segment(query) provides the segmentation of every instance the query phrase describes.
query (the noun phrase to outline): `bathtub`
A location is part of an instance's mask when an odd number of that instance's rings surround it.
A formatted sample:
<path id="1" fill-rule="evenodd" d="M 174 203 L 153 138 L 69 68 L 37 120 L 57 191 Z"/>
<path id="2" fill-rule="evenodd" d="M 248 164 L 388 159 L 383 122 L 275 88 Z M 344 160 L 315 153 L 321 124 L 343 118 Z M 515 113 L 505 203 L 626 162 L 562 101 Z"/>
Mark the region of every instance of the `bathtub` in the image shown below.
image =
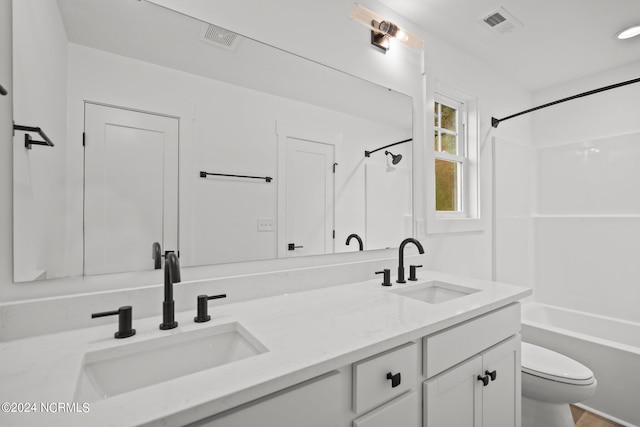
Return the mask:
<path id="1" fill-rule="evenodd" d="M 539 303 L 526 303 L 522 309 L 522 340 L 542 346 L 564 354 L 586 365 L 593 371 L 598 383 L 597 390 L 594 396 L 578 405 L 626 426 L 636 427 L 640 425 L 640 324 L 617 319 Z"/>

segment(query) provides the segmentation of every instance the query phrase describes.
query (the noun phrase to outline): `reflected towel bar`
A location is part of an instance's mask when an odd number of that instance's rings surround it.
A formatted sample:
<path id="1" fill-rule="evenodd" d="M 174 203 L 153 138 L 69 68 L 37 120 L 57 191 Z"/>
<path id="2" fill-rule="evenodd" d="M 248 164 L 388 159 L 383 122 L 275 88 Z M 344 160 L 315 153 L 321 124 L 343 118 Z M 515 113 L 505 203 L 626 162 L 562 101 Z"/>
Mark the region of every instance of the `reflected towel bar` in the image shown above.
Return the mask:
<path id="1" fill-rule="evenodd" d="M 242 178 L 255 179 L 262 179 L 266 181 L 267 182 L 271 182 L 273 178 L 268 176 L 264 177 L 252 176 L 242 175 L 226 174 L 216 173 L 212 173 L 201 171 L 200 172 L 200 177 L 205 179 L 207 175 L 219 176 L 230 177 Z"/>
<path id="2" fill-rule="evenodd" d="M 53 147 L 54 145 L 52 141 L 48 137 L 41 128 L 28 126 L 17 125 L 14 123 L 13 127 L 14 131 L 16 130 L 28 132 L 35 132 L 39 134 L 45 141 L 39 141 L 33 140 L 29 134 L 25 134 L 25 149 L 31 149 L 33 145 L 41 145 Z"/>
<path id="3" fill-rule="evenodd" d="M 539 106 L 502 118 L 503 119 L 498 119 L 494 117 L 491 118 L 491 124 L 493 128 L 497 128 L 500 122 L 525 114 L 544 108 L 564 102 L 583 97 L 627 85 L 640 82 L 640 78 L 636 78 L 631 80 L 607 86 L 582 93 L 558 100 Z"/>

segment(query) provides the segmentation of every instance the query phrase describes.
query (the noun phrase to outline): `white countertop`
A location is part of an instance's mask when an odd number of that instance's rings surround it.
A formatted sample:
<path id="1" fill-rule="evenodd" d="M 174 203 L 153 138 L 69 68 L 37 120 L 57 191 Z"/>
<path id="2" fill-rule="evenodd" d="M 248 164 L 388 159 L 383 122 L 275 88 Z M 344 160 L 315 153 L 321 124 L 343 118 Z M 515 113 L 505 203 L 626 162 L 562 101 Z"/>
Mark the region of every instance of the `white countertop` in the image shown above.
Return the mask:
<path id="1" fill-rule="evenodd" d="M 35 404 L 36 412 L 26 413 L 0 412 L 0 426 L 86 426 L 174 425 L 192 422 L 322 374 L 517 301 L 531 294 L 531 289 L 499 283 L 459 277 L 437 272 L 422 271 L 418 282 L 382 287 L 380 279 L 217 306 L 214 301 L 209 305 L 210 323 L 194 323 L 195 309 L 175 314 L 180 326 L 170 331 L 159 331 L 160 316 L 136 319 L 134 305 L 134 324 L 137 334 L 129 338 L 117 340 L 112 337 L 117 328 L 117 316 L 112 324 L 0 343 L 0 401 L 18 404 Z M 259 355 L 91 403 L 78 402 L 78 412 L 42 413 L 41 404 L 73 403 L 84 354 L 91 351 L 120 346 L 193 330 L 203 329 L 237 321 L 269 350 Z M 476 293 L 439 304 L 429 304 L 388 291 L 431 281 L 436 280 L 478 289 Z"/>

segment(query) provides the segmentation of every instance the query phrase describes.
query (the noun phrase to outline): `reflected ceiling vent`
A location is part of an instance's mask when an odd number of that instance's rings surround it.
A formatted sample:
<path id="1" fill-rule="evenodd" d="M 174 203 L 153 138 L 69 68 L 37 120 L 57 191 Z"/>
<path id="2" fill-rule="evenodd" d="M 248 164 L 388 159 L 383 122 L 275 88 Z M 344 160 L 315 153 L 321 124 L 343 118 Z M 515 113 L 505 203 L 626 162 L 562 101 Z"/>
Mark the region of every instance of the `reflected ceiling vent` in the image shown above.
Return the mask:
<path id="1" fill-rule="evenodd" d="M 523 24 L 507 11 L 503 7 L 501 7 L 496 10 L 483 16 L 479 22 L 485 28 L 497 34 L 503 34 L 514 31 L 518 28 L 523 26 Z"/>
<path id="2" fill-rule="evenodd" d="M 201 31 L 201 39 L 206 42 L 211 44 L 231 50 L 234 50 L 238 44 L 241 38 L 241 36 L 235 33 L 220 27 L 207 23 L 203 23 Z"/>

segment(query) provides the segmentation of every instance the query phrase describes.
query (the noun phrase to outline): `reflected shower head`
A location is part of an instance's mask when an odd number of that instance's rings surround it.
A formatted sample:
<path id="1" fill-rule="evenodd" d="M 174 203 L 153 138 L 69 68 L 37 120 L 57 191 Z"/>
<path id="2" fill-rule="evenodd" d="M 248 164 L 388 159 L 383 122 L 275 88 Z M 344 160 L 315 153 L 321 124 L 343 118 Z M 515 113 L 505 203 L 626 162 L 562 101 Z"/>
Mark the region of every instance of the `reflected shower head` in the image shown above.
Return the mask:
<path id="1" fill-rule="evenodd" d="M 388 151 L 385 151 L 385 155 L 391 155 L 392 159 L 392 163 L 393 165 L 397 165 L 401 160 L 402 159 L 402 155 L 401 154 L 395 155 L 392 153 Z"/>

